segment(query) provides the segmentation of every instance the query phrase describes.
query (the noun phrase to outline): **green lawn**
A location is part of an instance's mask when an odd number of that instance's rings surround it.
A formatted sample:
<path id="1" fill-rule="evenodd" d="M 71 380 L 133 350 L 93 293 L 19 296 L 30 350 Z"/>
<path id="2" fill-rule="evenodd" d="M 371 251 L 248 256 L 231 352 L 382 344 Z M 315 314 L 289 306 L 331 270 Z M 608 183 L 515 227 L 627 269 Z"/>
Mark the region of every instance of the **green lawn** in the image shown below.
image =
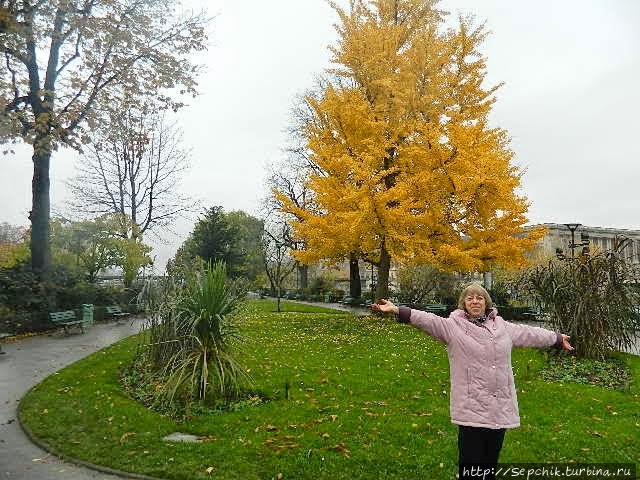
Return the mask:
<path id="1" fill-rule="evenodd" d="M 281 300 L 281 312 L 288 312 L 311 313 L 329 313 L 334 314 L 341 311 L 316 305 L 311 305 L 303 303 L 291 302 L 285 300 Z M 262 300 L 253 300 L 248 302 L 249 309 L 254 312 L 271 312 L 275 313 L 277 310 L 277 301 L 274 299 L 266 299 Z"/>
<path id="2" fill-rule="evenodd" d="M 35 435 L 59 451 L 84 460 L 119 469 L 169 479 L 391 479 L 455 478 L 457 428 L 449 422 L 448 393 L 448 365 L 445 347 L 412 328 L 384 319 L 362 318 L 342 313 L 272 313 L 266 302 L 253 302 L 253 312 L 241 323 L 246 342 L 239 357 L 256 381 L 256 388 L 273 400 L 234 411 L 194 418 L 180 424 L 142 407 L 123 393 L 118 382 L 119 370 L 128 364 L 137 346 L 134 337 L 94 354 L 50 377 L 23 398 L 20 415 Z M 545 383 L 536 374 L 543 364 L 543 354 L 533 350 L 517 350 L 513 357 L 523 427 L 507 432 L 501 462 L 640 462 L 640 357 L 621 355 L 632 370 L 633 380 L 629 390 L 613 391 L 590 385 Z M 177 430 L 206 437 L 202 444 L 165 444 L 160 438 Z M 285 396 L 285 385 L 290 384 L 288 400 Z"/>

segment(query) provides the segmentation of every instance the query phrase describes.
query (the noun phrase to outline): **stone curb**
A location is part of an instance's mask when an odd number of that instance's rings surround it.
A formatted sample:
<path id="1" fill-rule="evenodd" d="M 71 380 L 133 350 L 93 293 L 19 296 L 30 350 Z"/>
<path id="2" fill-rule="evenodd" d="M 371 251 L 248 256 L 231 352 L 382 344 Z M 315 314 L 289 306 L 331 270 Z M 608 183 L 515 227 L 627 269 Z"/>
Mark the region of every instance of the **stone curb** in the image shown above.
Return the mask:
<path id="1" fill-rule="evenodd" d="M 121 477 L 142 480 L 166 480 L 166 479 L 128 472 L 91 463 L 62 453 L 57 450 L 35 436 L 28 426 L 23 422 L 22 413 L 23 399 L 35 388 L 40 384 L 37 384 L 30 388 L 20 400 L 17 411 L 18 422 L 21 428 L 30 441 L 43 450 L 70 463 L 104 473 Z"/>

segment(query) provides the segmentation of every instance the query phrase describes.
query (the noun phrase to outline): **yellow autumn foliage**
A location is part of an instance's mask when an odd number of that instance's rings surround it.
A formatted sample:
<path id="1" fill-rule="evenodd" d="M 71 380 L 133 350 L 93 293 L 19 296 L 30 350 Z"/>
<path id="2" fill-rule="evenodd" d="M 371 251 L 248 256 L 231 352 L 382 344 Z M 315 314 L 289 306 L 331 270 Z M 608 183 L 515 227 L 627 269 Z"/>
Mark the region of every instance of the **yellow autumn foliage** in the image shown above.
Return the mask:
<path id="1" fill-rule="evenodd" d="M 448 270 L 485 271 L 492 265 L 515 267 L 525 264 L 524 252 L 532 248 L 545 233 L 537 229 L 524 230 L 528 205 L 525 198 L 517 194 L 522 172 L 513 164 L 507 131 L 489 125 L 489 116 L 497 87 L 485 87 L 486 62 L 478 50 L 486 34 L 482 27 L 475 28 L 469 18 L 460 18 L 456 28 L 444 27 L 444 13 L 435 8 L 437 1 L 419 0 L 354 1 L 348 11 L 333 5 L 340 18 L 338 44 L 332 48 L 336 67 L 331 70 L 332 80 L 318 98 L 310 96 L 305 99 L 312 113 L 303 130 L 314 169 L 308 174 L 306 186 L 313 192 L 315 209 L 301 209 L 279 192 L 275 192 L 284 212 L 291 214 L 293 230 L 305 243 L 307 249 L 296 252 L 297 259 L 306 263 L 323 259 L 340 260 L 352 252 L 382 262 L 386 256 L 407 263 L 429 263 Z"/>

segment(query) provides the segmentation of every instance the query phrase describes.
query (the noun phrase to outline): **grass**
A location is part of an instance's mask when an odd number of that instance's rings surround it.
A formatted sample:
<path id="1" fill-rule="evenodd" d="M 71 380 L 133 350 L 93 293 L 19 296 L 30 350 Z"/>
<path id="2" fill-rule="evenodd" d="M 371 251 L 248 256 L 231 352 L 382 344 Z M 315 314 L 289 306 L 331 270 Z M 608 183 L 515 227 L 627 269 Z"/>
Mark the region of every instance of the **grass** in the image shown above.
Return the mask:
<path id="1" fill-rule="evenodd" d="M 334 309 L 319 306 L 281 300 L 281 312 L 316 313 L 327 313 L 336 314 L 337 312 L 344 313 Z M 249 301 L 248 304 L 250 311 L 255 312 L 268 312 L 277 313 L 277 301 L 272 299 L 266 299 L 264 300 L 257 300 Z"/>
<path id="2" fill-rule="evenodd" d="M 577 383 L 599 385 L 611 388 L 615 388 L 628 389 L 631 381 L 631 373 L 622 360 L 618 358 L 610 359 L 606 361 L 587 359 L 578 359 L 574 356 L 559 355 L 550 357 L 548 362 L 544 369 L 540 371 L 541 378 L 551 381 Z"/>
<path id="3" fill-rule="evenodd" d="M 124 394 L 118 380 L 119 371 L 129 363 L 137 347 L 136 338 L 129 338 L 68 367 L 46 379 L 22 400 L 21 417 L 35 435 L 62 453 L 105 466 L 168 479 L 270 479 L 274 478 L 295 479 L 394 479 L 455 478 L 457 428 L 449 422 L 448 365 L 445 347 L 412 328 L 379 318 L 360 318 L 346 313 L 272 313 L 267 302 L 253 302 L 252 313 L 240 324 L 246 341 L 239 359 L 250 371 L 258 388 L 273 400 L 263 403 L 246 402 L 245 408 L 195 417 L 181 423 L 147 410 Z M 546 382 L 537 374 L 544 365 L 543 353 L 535 350 L 516 350 L 512 356 L 523 427 L 508 432 L 501 457 L 502 462 L 640 462 L 640 357 L 620 355 L 633 374 L 628 389 L 614 390 L 595 385 Z M 165 444 L 160 438 L 175 431 L 200 435 L 205 441 L 200 444 Z M 307 306 L 284 303 L 287 309 Z"/>

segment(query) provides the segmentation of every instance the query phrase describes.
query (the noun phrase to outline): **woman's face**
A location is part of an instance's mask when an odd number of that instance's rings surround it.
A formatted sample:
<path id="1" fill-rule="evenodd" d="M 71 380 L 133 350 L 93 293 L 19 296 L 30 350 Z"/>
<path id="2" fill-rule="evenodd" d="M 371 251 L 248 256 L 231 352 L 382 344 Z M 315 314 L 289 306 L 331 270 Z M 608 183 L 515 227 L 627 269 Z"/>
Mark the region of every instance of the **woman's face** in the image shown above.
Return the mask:
<path id="1" fill-rule="evenodd" d="M 465 310 L 473 317 L 480 317 L 485 314 L 486 304 L 485 298 L 481 294 L 470 293 L 465 296 L 464 300 Z"/>

